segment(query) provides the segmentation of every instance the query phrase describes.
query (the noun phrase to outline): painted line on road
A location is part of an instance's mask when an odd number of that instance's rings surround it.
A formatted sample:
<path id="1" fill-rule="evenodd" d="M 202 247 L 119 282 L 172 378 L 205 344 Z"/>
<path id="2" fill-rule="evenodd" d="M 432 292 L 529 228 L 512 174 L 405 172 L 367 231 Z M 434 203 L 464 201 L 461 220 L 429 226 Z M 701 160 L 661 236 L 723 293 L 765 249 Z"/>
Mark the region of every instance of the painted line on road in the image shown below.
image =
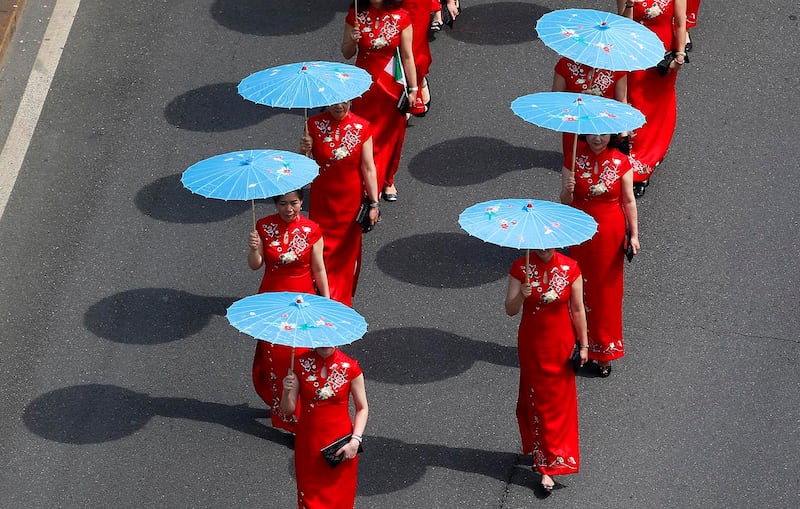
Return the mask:
<path id="1" fill-rule="evenodd" d="M 0 220 L 1 220 L 29 146 L 57 67 L 79 5 L 81 0 L 57 0 L 45 33 L 5 144 L 0 155 Z"/>

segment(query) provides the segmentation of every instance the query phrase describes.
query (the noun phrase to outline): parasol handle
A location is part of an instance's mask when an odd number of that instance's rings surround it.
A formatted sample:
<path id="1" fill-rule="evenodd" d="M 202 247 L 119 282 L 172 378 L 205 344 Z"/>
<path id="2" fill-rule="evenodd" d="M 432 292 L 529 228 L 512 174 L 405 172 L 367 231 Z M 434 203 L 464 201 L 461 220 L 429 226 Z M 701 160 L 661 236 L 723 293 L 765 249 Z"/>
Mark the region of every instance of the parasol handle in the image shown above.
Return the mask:
<path id="1" fill-rule="evenodd" d="M 575 161 L 577 153 L 577 146 L 578 136 L 579 136 L 576 132 L 574 135 L 571 162 L 571 177 L 575 178 L 574 177 L 575 169 Z"/>
<path id="2" fill-rule="evenodd" d="M 256 226 L 256 222 L 255 203 L 253 198 L 251 201 L 252 214 L 253 224 L 253 231 L 257 231 Z"/>
<path id="3" fill-rule="evenodd" d="M 309 136 L 307 108 L 304 108 L 304 137 L 305 137 Z M 312 153 L 310 152 L 305 152 L 303 155 L 310 158 L 312 157 Z"/>
<path id="4" fill-rule="evenodd" d="M 357 16 L 358 12 L 358 4 L 357 0 L 354 0 L 354 28 L 358 29 L 359 28 L 359 24 Z"/>
<path id="5" fill-rule="evenodd" d="M 293 372 L 293 368 L 295 356 L 295 349 L 296 348 L 292 347 L 291 352 L 291 359 L 289 369 L 287 374 L 292 374 Z"/>
<path id="6" fill-rule="evenodd" d="M 525 249 L 525 284 L 528 285 L 530 284 L 530 280 L 528 268 L 529 268 L 529 249 Z"/>

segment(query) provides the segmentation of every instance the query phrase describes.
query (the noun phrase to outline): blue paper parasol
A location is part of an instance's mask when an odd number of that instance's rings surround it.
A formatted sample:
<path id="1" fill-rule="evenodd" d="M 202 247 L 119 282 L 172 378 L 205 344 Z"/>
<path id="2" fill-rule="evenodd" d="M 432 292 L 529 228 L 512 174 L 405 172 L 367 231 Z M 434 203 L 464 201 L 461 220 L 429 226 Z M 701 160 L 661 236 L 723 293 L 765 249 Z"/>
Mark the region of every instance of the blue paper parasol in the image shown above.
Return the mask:
<path id="1" fill-rule="evenodd" d="M 205 197 L 226 200 L 251 200 L 254 230 L 256 223 L 254 200 L 278 196 L 301 188 L 312 181 L 318 175 L 319 167 L 314 160 L 302 155 L 291 152 L 275 150 L 246 150 L 214 156 L 194 164 L 184 171 L 180 182 L 189 190 Z"/>
<path id="2" fill-rule="evenodd" d="M 366 334 L 367 325 L 363 317 L 353 309 L 337 301 L 316 295 L 292 292 L 267 292 L 243 298 L 233 303 L 227 310 L 227 319 L 236 329 L 257 339 L 291 347 L 333 347 L 351 343 Z"/>
<path id="3" fill-rule="evenodd" d="M 502 199 L 479 203 L 464 210 L 459 217 L 459 224 L 469 234 L 487 242 L 501 246 L 522 249 L 544 249 L 565 247 L 579 244 L 591 238 L 597 230 L 597 223 L 593 218 L 584 212 L 569 206 L 547 201 L 527 199 Z"/>
<path id="4" fill-rule="evenodd" d="M 274 107 L 289 108 L 314 108 L 344 102 L 359 96 L 369 89 L 372 79 L 368 72 L 358 67 L 348 64 L 333 62 L 315 61 L 294 63 L 271 68 L 254 73 L 241 81 L 238 86 L 238 93 L 246 99 L 256 103 Z"/>
<path id="5" fill-rule="evenodd" d="M 194 164 L 184 171 L 181 181 L 186 188 L 195 193 L 210 198 L 226 200 L 247 200 L 262 199 L 280 195 L 301 188 L 312 181 L 318 175 L 319 167 L 313 159 L 292 152 L 276 150 L 246 150 L 214 156 Z"/>
<path id="6" fill-rule="evenodd" d="M 537 21 L 536 30 L 543 43 L 561 55 L 583 64 L 597 68 L 616 71 L 629 71 L 645 69 L 655 66 L 664 56 L 665 48 L 662 42 L 652 30 L 630 19 L 612 13 L 586 9 L 564 9 L 550 12 L 544 15 Z"/>
<path id="7" fill-rule="evenodd" d="M 635 108 L 631 106 L 612 99 L 591 95 L 566 92 L 541 92 L 520 97 L 514 100 L 511 105 L 512 112 L 524 120 L 553 131 L 581 134 L 612 134 L 634 129 L 646 123 L 644 115 Z"/>

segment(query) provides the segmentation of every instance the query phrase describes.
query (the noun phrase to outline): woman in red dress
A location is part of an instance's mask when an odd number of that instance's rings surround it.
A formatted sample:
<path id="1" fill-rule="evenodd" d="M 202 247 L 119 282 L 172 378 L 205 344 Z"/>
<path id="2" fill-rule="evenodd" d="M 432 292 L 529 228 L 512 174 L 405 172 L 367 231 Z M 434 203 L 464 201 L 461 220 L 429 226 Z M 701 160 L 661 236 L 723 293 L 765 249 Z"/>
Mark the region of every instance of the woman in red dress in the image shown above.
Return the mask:
<path id="1" fill-rule="evenodd" d="M 564 57 L 561 57 L 555 67 L 552 88 L 552 92 L 569 92 L 595 95 L 617 100 L 623 103 L 627 103 L 627 71 L 615 71 L 593 68 Z M 575 135 L 570 133 L 562 133 L 562 151 L 564 155 L 564 166 L 569 166 L 573 157 L 573 151 L 575 139 Z"/>
<path id="2" fill-rule="evenodd" d="M 416 116 L 424 117 L 430 106 L 430 92 L 427 78 L 432 62 L 432 56 L 430 48 L 428 33 L 431 22 L 432 7 L 431 0 L 403 0 L 402 7 L 410 14 L 413 31 L 412 48 L 415 64 L 417 81 L 419 89 L 416 99 Z"/>
<path id="3" fill-rule="evenodd" d="M 273 198 L 278 213 L 260 219 L 256 225 L 256 230 L 249 235 L 248 264 L 253 271 L 265 266 L 259 293 L 279 291 L 301 292 L 315 294 L 317 289 L 322 296 L 329 297 L 327 277 L 323 256 L 322 232 L 318 225 L 301 214 L 303 196 L 302 189 Z M 294 432 L 296 425 L 296 415 L 282 413 L 280 405 L 280 382 L 291 366 L 291 348 L 262 341 L 257 341 L 252 370 L 253 385 L 257 393 L 269 407 L 273 426 Z M 305 349 L 297 349 L 297 353 L 303 353 Z"/>
<path id="4" fill-rule="evenodd" d="M 285 377 L 282 403 L 283 413 L 290 414 L 299 409 L 299 421 L 295 443 L 295 470 L 299 509 L 353 509 L 356 493 L 358 460 L 357 453 L 368 418 L 368 410 L 363 373 L 357 362 L 335 348 L 316 348 L 296 359 L 294 372 Z M 332 469 L 320 452 L 325 447 L 348 434 L 352 434 L 350 441 L 335 454 L 344 456 L 344 460 Z M 352 395 L 355 408 L 354 421 L 350 420 L 349 401 Z"/>
<path id="5" fill-rule="evenodd" d="M 587 337 L 581 272 L 576 262 L 552 249 L 535 250 L 529 261 L 524 257 L 515 261 L 510 270 L 505 305 L 506 314 L 513 316 L 523 311 L 518 337 L 518 353 L 520 365 L 520 383 L 516 411 L 521 437 L 523 454 L 533 454 L 533 467 L 542 475 L 540 487 L 549 493 L 555 482 L 551 476 L 578 473 L 580 465 L 577 399 L 575 373 L 569 361 L 578 336 L 581 366 L 587 361 Z"/>
<path id="6" fill-rule="evenodd" d="M 330 291 L 330 297 L 351 307 L 361 267 L 363 229 L 355 220 L 366 193 L 370 203 L 370 222 L 374 225 L 378 219 L 378 193 L 375 164 L 373 158 L 373 132 L 370 122 L 350 112 L 350 104 L 346 102 L 331 105 L 326 112 L 309 118 L 307 125 L 307 135 L 301 140 L 300 149 L 302 153 L 311 154 L 320 167 L 320 172 L 313 182 L 310 199 L 309 216 L 320 225 L 325 238 L 324 257 Z"/>
<path id="7" fill-rule="evenodd" d="M 624 344 L 622 332 L 622 305 L 624 286 L 623 267 L 624 261 L 623 246 L 626 234 L 626 222 L 630 232 L 630 244 L 635 255 L 639 251 L 637 207 L 633 193 L 633 177 L 629 160 L 624 154 L 608 146 L 612 136 L 607 135 L 585 135 L 585 142 L 580 141 L 575 164 L 575 173 L 565 167 L 562 171 L 562 189 L 560 195 L 562 203 L 574 206 L 592 216 L 598 224 L 597 233 L 589 240 L 570 249 L 570 256 L 576 260 L 581 268 L 584 281 L 584 299 L 588 324 L 589 358 L 598 362 L 600 376 L 607 377 L 611 371 L 611 361 L 624 356 Z"/>
<path id="8" fill-rule="evenodd" d="M 357 54 L 355 65 L 368 71 L 374 82 L 365 94 L 353 100 L 353 112 L 369 121 L 372 125 L 374 136 L 374 154 L 378 183 L 387 201 L 397 201 L 397 193 L 393 178 L 398 170 L 406 129 L 406 117 L 396 107 L 404 86 L 395 80 L 393 69 L 395 54 L 398 48 L 408 87 L 408 97 L 411 105 L 415 105 L 418 89 L 418 84 L 413 51 L 413 29 L 409 12 L 399 7 L 401 0 L 364 0 L 358 4 L 358 13 L 351 7 L 346 17 L 341 51 L 346 60 Z M 421 113 L 413 108 L 410 113 Z"/>
<path id="9" fill-rule="evenodd" d="M 662 76 L 657 68 L 631 72 L 628 77 L 628 102 L 646 116 L 646 124 L 635 130 L 631 137 L 630 159 L 634 170 L 634 192 L 637 197 L 642 195 L 656 166 L 662 161 L 668 150 L 677 122 L 676 82 L 679 68 L 684 64 L 686 56 L 686 0 L 618 0 L 618 6 L 622 15 L 629 17 L 651 29 L 661 40 L 668 51 L 675 51 L 675 57 L 670 63 L 666 75 Z"/>

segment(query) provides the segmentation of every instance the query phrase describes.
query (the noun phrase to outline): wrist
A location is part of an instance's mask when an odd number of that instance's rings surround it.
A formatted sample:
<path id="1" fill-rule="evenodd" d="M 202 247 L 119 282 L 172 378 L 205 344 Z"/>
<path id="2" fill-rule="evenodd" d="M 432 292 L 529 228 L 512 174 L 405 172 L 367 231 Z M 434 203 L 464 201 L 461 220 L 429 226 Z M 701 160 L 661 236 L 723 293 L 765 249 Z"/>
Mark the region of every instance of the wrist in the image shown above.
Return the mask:
<path id="1" fill-rule="evenodd" d="M 359 435 L 353 434 L 351 437 L 351 441 L 354 440 L 356 440 L 360 445 L 363 441 L 363 437 Z"/>
<path id="2" fill-rule="evenodd" d="M 369 208 L 376 209 L 380 207 L 380 202 L 376 201 L 373 201 L 369 203 Z"/>

